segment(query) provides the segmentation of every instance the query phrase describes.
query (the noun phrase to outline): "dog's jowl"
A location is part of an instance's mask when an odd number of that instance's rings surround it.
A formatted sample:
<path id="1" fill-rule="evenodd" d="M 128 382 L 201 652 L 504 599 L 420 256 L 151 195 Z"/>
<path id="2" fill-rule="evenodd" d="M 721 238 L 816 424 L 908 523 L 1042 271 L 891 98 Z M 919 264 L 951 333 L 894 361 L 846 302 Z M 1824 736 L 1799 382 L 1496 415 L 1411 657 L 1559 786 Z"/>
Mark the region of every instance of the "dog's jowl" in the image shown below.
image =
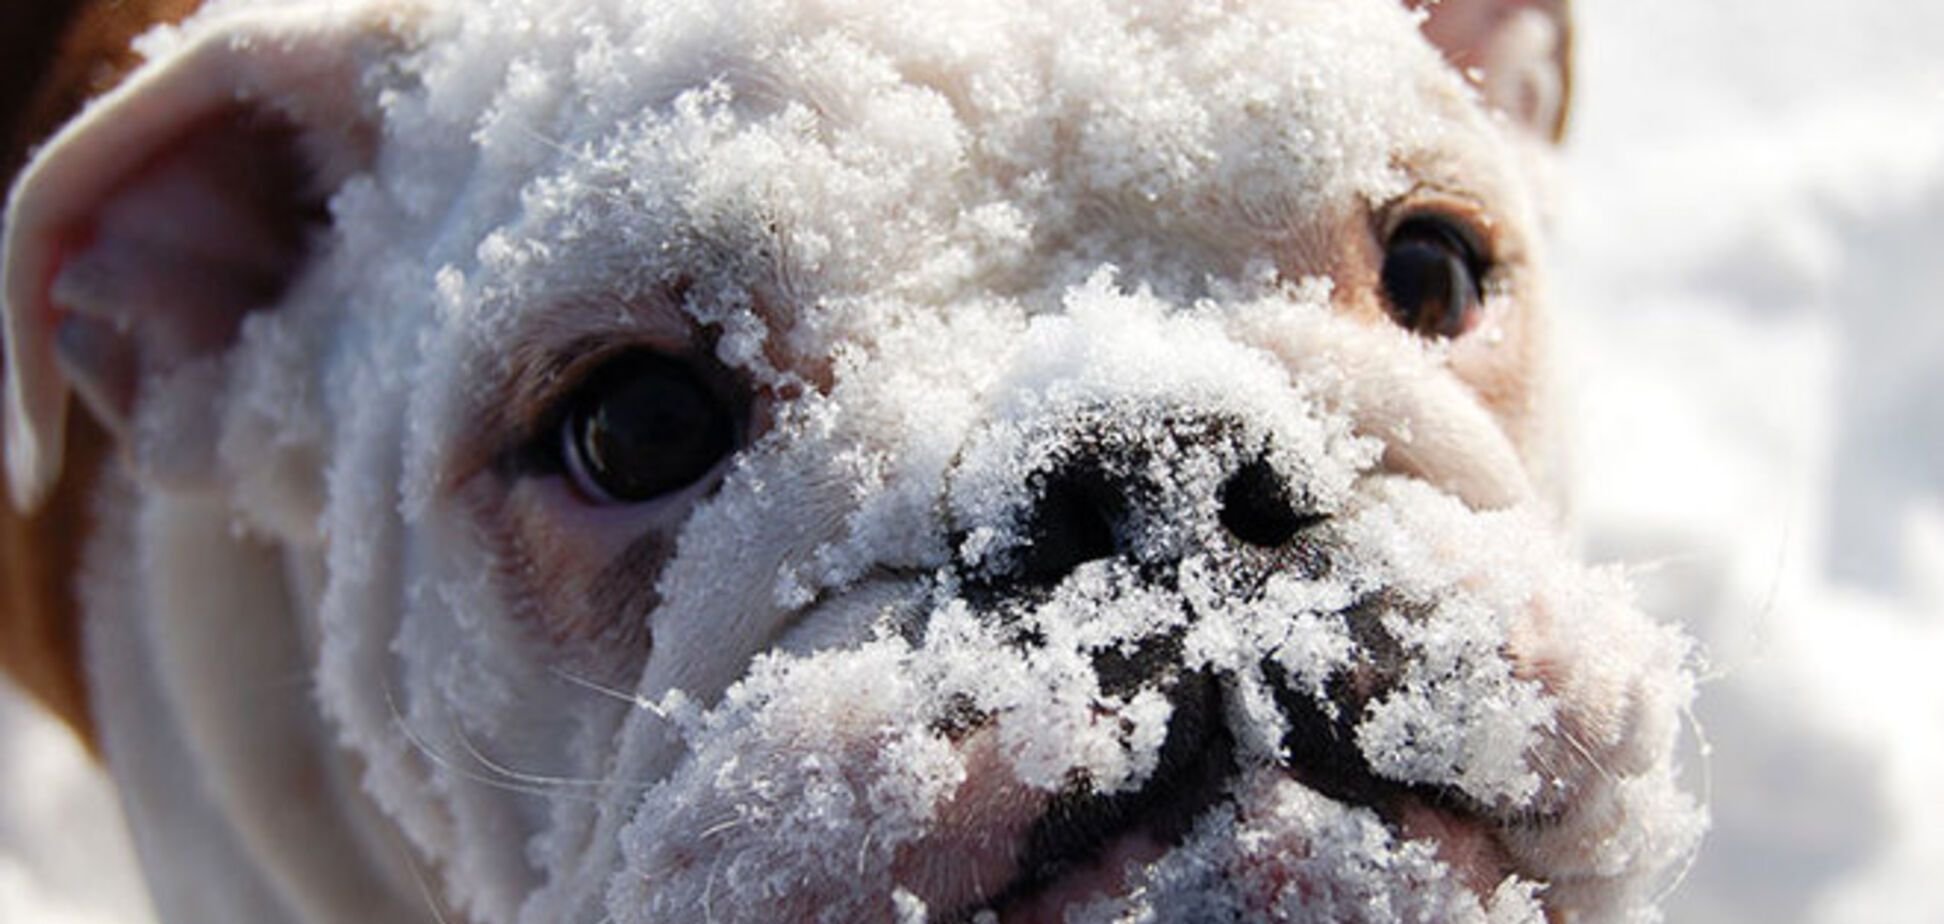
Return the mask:
<path id="1" fill-rule="evenodd" d="M 1549 160 L 1567 103 L 1565 4 L 1539 0 L 1159 2 L 218 1 L 139 40 L 148 62 L 42 146 L 11 192 L 5 229 L 6 463 L 13 504 L 28 512 L 73 478 L 92 478 L 96 521 L 78 586 L 91 710 L 164 918 L 194 922 L 1577 921 L 1648 919 L 1704 827 L 1670 756 L 1691 690 L 1688 643 L 1633 608 L 1623 575 L 1578 563 L 1564 538 L 1540 269 Z M 103 473 L 63 464 L 69 413 L 90 415 L 119 447 Z"/>

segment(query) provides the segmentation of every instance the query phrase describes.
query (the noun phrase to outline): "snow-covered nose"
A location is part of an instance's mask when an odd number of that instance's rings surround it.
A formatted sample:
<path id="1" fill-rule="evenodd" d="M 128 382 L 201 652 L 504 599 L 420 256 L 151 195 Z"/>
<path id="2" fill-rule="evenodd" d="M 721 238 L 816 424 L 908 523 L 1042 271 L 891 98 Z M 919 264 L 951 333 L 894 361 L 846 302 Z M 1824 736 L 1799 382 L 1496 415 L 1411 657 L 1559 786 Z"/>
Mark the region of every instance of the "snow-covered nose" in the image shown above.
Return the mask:
<path id="1" fill-rule="evenodd" d="M 1231 415 L 1181 410 L 1163 414 L 1124 414 L 1111 407 L 1096 407 L 1074 417 L 1067 425 L 1040 431 L 1036 466 L 1029 471 L 1011 509 L 1001 511 L 1000 523 L 958 523 L 962 537 L 983 529 L 1011 534 L 1005 555 L 979 555 L 980 542 L 957 542 L 960 570 L 974 591 L 994 602 L 1031 597 L 1053 589 L 1088 562 L 1117 561 L 1150 580 L 1171 573 L 1185 556 L 1201 551 L 1281 550 L 1325 517 L 1296 499 L 1304 494 L 1271 465 L 1258 440 L 1244 438 L 1249 429 Z"/>

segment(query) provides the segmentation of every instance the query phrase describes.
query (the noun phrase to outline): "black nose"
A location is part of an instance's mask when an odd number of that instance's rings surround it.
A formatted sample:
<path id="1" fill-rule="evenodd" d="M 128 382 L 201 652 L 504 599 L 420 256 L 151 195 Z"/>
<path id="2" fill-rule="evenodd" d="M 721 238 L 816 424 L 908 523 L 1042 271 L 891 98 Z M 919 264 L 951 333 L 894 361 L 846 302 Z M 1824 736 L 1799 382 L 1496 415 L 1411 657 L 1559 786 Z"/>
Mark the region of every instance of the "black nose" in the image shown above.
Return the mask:
<path id="1" fill-rule="evenodd" d="M 1043 481 L 1028 521 L 1027 543 L 1017 563 L 1017 583 L 1043 589 L 1057 584 L 1086 562 L 1114 557 L 1126 551 L 1131 489 L 1127 479 L 1111 475 L 1093 459 L 1073 463 L 1048 475 Z"/>
<path id="2" fill-rule="evenodd" d="M 1229 535 L 1246 544 L 1269 549 L 1281 548 L 1303 530 L 1322 521 L 1323 514 L 1301 512 L 1294 503 L 1287 483 L 1265 460 L 1257 459 L 1241 466 L 1221 487 L 1219 521 Z"/>
<path id="3" fill-rule="evenodd" d="M 1022 589 L 1046 589 L 1056 586 L 1086 562 L 1129 556 L 1139 520 L 1189 515 L 1196 506 L 1191 498 L 1168 498 L 1137 474 L 1144 467 L 1095 455 L 1072 458 L 1037 478 L 1033 503 L 1026 518 L 1026 541 L 1010 567 L 1001 569 L 994 583 Z M 1299 509 L 1286 482 L 1266 460 L 1258 459 L 1241 464 L 1218 488 L 1219 527 L 1233 544 L 1278 550 L 1325 517 Z"/>
<path id="4" fill-rule="evenodd" d="M 1138 597 L 1149 608 L 1181 588 L 1184 562 L 1195 561 L 1198 587 L 1229 589 L 1242 598 L 1257 593 L 1272 576 L 1291 572 L 1314 576 L 1322 567 L 1319 546 L 1304 534 L 1327 517 L 1315 511 L 1302 484 L 1294 482 L 1276 465 L 1273 444 L 1230 417 L 1190 413 L 1136 421 L 1102 412 L 1042 432 L 1044 451 L 1014 482 L 995 481 L 981 468 L 952 508 L 954 569 L 968 604 L 1018 633 L 1015 641 L 1028 647 L 1046 642 L 1038 610 L 1086 564 L 1105 562 L 1098 585 L 1072 589 L 1088 598 L 1077 608 L 1050 610 L 1061 618 L 1086 618 L 1099 605 L 1104 616 L 1115 611 L 1112 600 L 1092 600 L 1097 595 Z M 1183 679 L 1185 627 L 1172 622 L 1088 651 L 1104 693 L 1124 696 L 1141 687 L 1168 691 Z M 1179 601 L 1185 623 L 1196 621 L 1195 604 L 1185 594 Z"/>

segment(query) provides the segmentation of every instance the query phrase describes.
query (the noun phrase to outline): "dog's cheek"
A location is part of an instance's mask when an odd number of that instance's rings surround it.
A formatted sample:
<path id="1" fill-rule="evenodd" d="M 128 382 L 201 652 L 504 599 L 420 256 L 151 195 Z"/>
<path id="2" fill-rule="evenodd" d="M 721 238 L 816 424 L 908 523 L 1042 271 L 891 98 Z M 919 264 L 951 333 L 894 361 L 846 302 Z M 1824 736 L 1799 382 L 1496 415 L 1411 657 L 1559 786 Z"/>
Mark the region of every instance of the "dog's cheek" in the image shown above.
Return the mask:
<path id="1" fill-rule="evenodd" d="M 1600 915 L 1651 900 L 1664 875 L 1692 853 L 1706 824 L 1706 813 L 1680 790 L 1673 752 L 1682 714 L 1693 698 L 1689 643 L 1671 627 L 1654 624 L 1625 602 L 1625 584 L 1615 575 L 1595 572 L 1579 591 L 1543 590 L 1514 622 L 1506 650 L 1520 676 L 1538 681 L 1556 703 L 1555 722 L 1528 758 L 1549 777 L 1529 810 L 1531 823 L 1515 822 L 1501 831 L 1501 842 L 1522 871 L 1547 885 L 1547 903 L 1557 916 Z"/>
<path id="2" fill-rule="evenodd" d="M 655 586 L 673 545 L 672 531 L 625 508 L 595 508 L 576 499 L 560 478 L 520 479 L 508 485 L 497 474 L 484 474 L 460 491 L 462 514 L 476 524 L 491 575 L 518 634 L 528 636 L 546 654 L 578 670 L 591 670 L 608 680 L 621 681 L 649 655 L 653 642 L 652 614 L 661 601 Z"/>
<path id="3" fill-rule="evenodd" d="M 1689 659 L 1688 644 L 1668 627 L 1656 625 L 1627 603 L 1628 590 L 1622 577 L 1596 570 L 1585 576 L 1585 588 L 1543 588 L 1511 623 L 1506 653 L 1521 676 L 1536 680 L 1559 702 L 1560 742 L 1590 769 L 1607 776 L 1643 774 L 1665 760 L 1677 717 L 1693 688 L 1684 671 Z"/>

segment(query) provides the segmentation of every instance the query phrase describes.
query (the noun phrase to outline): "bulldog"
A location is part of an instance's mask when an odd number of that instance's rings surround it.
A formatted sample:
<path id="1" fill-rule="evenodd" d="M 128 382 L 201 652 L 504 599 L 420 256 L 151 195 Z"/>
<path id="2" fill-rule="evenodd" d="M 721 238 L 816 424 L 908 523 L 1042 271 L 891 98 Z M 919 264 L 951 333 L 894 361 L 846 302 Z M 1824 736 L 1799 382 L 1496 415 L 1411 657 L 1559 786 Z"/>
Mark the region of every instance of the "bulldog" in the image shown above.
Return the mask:
<path id="1" fill-rule="evenodd" d="M 5 224 L 5 464 L 17 518 L 84 477 L 91 518 L 75 589 L 92 726 L 164 920 L 200 922 L 1189 921 L 1648 921 L 1705 827 L 1671 757 L 1692 684 L 1689 643 L 1633 607 L 1623 573 L 1578 562 L 1566 540 L 1539 268 L 1551 147 L 1567 110 L 1564 2 L 953 0 L 573 0 L 217 0 L 136 45 L 146 62 L 40 148 L 11 191 Z M 113 444 L 106 467 L 63 465 L 71 405 Z"/>

